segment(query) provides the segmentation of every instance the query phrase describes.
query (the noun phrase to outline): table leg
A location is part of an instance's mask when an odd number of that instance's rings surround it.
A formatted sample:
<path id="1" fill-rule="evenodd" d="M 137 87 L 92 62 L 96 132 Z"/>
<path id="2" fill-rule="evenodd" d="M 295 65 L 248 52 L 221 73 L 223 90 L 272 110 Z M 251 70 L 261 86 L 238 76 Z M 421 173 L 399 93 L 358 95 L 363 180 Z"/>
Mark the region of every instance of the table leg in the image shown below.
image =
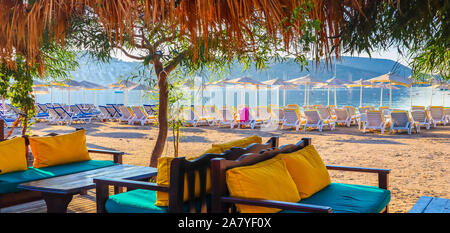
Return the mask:
<path id="1" fill-rule="evenodd" d="M 69 204 L 73 197 L 73 195 L 69 194 L 57 194 L 43 193 L 43 198 L 46 203 L 47 207 L 47 213 L 67 213 L 67 208 Z"/>

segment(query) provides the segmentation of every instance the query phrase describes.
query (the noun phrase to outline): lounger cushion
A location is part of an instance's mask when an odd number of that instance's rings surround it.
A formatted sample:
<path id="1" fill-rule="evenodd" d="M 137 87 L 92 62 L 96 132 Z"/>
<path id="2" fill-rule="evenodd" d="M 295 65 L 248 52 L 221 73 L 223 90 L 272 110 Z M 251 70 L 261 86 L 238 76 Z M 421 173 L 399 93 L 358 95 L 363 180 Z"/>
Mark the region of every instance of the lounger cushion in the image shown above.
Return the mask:
<path id="1" fill-rule="evenodd" d="M 221 144 L 212 144 L 212 148 L 214 149 L 216 148 L 222 151 L 221 152 L 221 153 L 233 147 L 241 147 L 243 148 L 248 146 L 254 143 L 262 143 L 262 138 L 256 135 L 253 135 L 248 137 L 233 141 Z"/>
<path id="2" fill-rule="evenodd" d="M 175 157 L 160 157 L 158 160 L 158 165 L 157 184 L 161 186 L 169 186 L 170 182 L 170 166 L 172 161 Z M 166 192 L 156 191 L 157 199 L 155 205 L 158 206 L 168 206 L 169 202 L 168 199 L 168 193 Z M 198 172 L 196 172 L 195 179 L 195 195 L 196 197 L 200 196 L 200 177 Z M 206 180 L 206 192 L 209 193 L 211 188 L 210 169 L 207 169 Z M 202 154 L 196 157 L 187 159 L 192 160 L 201 156 L 208 153 L 220 154 L 222 151 L 215 148 L 211 148 L 206 151 Z M 188 191 L 187 176 L 185 176 L 184 185 L 184 201 L 188 201 Z"/>
<path id="3" fill-rule="evenodd" d="M 226 170 L 226 182 L 231 196 L 234 197 L 249 199 L 266 200 L 271 200 L 291 202 L 297 202 L 301 199 L 295 183 L 294 182 L 287 169 L 286 164 L 283 159 L 277 157 L 249 166 L 238 167 Z M 236 204 L 237 210 L 241 213 L 275 213 L 281 211 L 281 209 Z"/>
<path id="4" fill-rule="evenodd" d="M 85 130 L 80 130 L 69 134 L 53 136 L 43 137 L 29 137 L 30 145 L 31 149 L 34 156 L 34 160 L 33 167 L 39 168 L 58 165 L 71 163 L 76 162 L 86 161 L 91 159 L 88 152 L 86 143 Z"/>
<path id="5" fill-rule="evenodd" d="M 156 196 L 156 191 L 139 189 L 130 191 L 110 196 L 105 204 L 105 208 L 106 212 L 111 213 L 168 213 L 168 206 L 155 206 Z M 209 194 L 206 198 L 207 211 L 210 212 L 210 208 L 211 204 L 210 196 Z M 195 207 L 198 213 L 201 211 L 201 201 L 195 201 Z M 183 205 L 183 212 L 189 212 L 189 204 L 187 203 Z"/>
<path id="6" fill-rule="evenodd" d="M 390 191 L 373 186 L 369 186 L 337 183 L 331 183 L 330 185 L 306 199 L 302 199 L 299 203 L 326 206 L 331 207 L 333 213 L 379 213 L 387 206 L 390 201 L 391 197 Z M 280 213 L 298 213 L 298 211 L 284 210 Z"/>
<path id="7" fill-rule="evenodd" d="M 23 171 L 27 169 L 26 148 L 25 139 L 21 137 L 11 139 L 0 142 L 0 174 L 3 174 L 18 171 Z"/>
<path id="8" fill-rule="evenodd" d="M 96 169 L 115 165 L 117 164 L 111 161 L 95 160 L 86 161 L 68 164 L 41 168 L 36 168 L 30 167 L 25 171 L 14 172 L 0 175 L 0 194 L 5 193 L 24 191 L 22 189 L 16 188 L 19 184 L 36 180 L 60 176 Z"/>

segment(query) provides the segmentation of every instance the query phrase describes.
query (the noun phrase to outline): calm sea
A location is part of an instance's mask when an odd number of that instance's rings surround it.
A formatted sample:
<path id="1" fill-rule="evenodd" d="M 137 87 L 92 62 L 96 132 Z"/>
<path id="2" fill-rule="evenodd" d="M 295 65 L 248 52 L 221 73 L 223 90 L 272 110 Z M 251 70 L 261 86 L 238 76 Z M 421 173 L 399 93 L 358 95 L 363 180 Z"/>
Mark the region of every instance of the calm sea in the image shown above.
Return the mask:
<path id="1" fill-rule="evenodd" d="M 207 90 L 185 91 L 185 96 L 192 96 L 184 103 L 207 104 L 213 104 L 217 106 L 228 105 L 236 106 L 242 104 L 244 99 L 247 105 L 253 106 L 256 104 L 263 106 L 270 104 L 276 104 L 283 105 L 284 91 L 275 89 L 270 90 L 264 89 L 257 90 L 253 89 L 213 88 L 208 88 Z M 92 103 L 97 105 L 114 104 L 121 104 L 125 103 L 129 105 L 154 104 L 157 103 L 148 96 L 139 91 L 120 92 L 112 90 L 93 91 L 89 90 L 80 90 L 76 91 L 70 91 L 70 104 L 81 103 Z M 418 105 L 422 106 L 437 105 L 442 106 L 444 101 L 446 107 L 450 106 L 450 90 L 445 91 L 438 89 L 432 89 L 428 87 L 413 87 L 411 91 L 409 88 L 400 87 L 400 89 L 392 90 L 392 108 L 405 109 L 409 109 L 411 105 Z M 337 105 L 340 106 L 351 105 L 357 107 L 360 103 L 360 88 L 355 88 L 346 89 L 336 89 Z M 53 89 L 53 94 L 37 94 L 37 103 L 69 103 L 69 93 L 63 90 Z M 363 105 L 380 106 L 381 88 L 364 88 L 362 98 Z M 309 100 L 310 105 L 320 104 L 323 105 L 328 105 L 328 89 L 310 89 Z M 285 104 L 295 104 L 304 105 L 305 97 L 305 91 L 301 85 L 299 89 L 291 90 L 286 90 L 286 97 Z M 390 93 L 389 89 L 383 89 L 382 106 L 389 106 L 390 97 Z M 334 106 L 334 89 L 329 89 L 329 103 Z"/>

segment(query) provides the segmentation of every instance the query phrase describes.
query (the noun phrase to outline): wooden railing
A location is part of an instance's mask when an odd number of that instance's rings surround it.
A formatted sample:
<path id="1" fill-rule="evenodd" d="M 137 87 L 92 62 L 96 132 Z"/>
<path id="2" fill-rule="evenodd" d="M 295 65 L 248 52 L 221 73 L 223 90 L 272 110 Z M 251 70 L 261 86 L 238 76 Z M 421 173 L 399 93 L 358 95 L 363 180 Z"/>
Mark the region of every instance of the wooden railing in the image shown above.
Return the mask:
<path id="1" fill-rule="evenodd" d="M 4 123 L 3 119 L 0 119 L 0 141 L 4 140 Z"/>

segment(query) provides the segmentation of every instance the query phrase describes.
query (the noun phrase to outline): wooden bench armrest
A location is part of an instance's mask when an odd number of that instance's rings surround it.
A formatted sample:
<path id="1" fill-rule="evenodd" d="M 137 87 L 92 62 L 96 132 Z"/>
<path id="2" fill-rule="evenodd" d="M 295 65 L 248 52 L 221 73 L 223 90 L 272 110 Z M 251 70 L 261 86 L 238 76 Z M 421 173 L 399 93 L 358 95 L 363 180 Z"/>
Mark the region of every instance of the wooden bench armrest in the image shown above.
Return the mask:
<path id="1" fill-rule="evenodd" d="M 378 178 L 379 188 L 388 189 L 389 183 L 389 177 L 390 169 L 367 168 L 359 167 L 350 167 L 340 166 L 330 165 L 326 165 L 327 169 L 330 170 L 348 171 L 357 172 L 373 173 L 377 173 L 378 174 Z"/>
<path id="2" fill-rule="evenodd" d="M 330 170 L 350 171 L 359 172 L 373 173 L 384 174 L 389 174 L 391 170 L 387 169 L 369 168 L 359 167 L 350 167 L 342 166 L 330 165 L 326 165 L 327 169 Z"/>
<path id="3" fill-rule="evenodd" d="M 122 156 L 126 153 L 119 151 L 106 150 L 96 149 L 88 149 L 88 152 L 91 153 L 105 154 L 109 154 L 113 155 L 113 161 L 116 163 L 122 164 L 123 163 L 123 159 Z"/>
<path id="4" fill-rule="evenodd" d="M 239 198 L 229 197 L 220 197 L 221 201 L 226 203 L 241 204 L 257 206 L 275 208 L 286 210 L 291 210 L 304 212 L 321 213 L 331 213 L 332 209 L 331 207 L 315 205 L 288 202 L 269 200 L 255 200 Z"/>
<path id="5" fill-rule="evenodd" d="M 94 178 L 93 181 L 96 185 L 96 193 L 97 213 L 104 213 L 106 212 L 105 208 L 105 204 L 109 197 L 109 186 L 120 187 L 126 187 L 128 191 L 135 189 L 141 189 L 159 191 L 168 192 L 169 188 L 165 186 L 160 186 L 155 183 L 140 181 L 121 179 L 98 178 Z"/>

